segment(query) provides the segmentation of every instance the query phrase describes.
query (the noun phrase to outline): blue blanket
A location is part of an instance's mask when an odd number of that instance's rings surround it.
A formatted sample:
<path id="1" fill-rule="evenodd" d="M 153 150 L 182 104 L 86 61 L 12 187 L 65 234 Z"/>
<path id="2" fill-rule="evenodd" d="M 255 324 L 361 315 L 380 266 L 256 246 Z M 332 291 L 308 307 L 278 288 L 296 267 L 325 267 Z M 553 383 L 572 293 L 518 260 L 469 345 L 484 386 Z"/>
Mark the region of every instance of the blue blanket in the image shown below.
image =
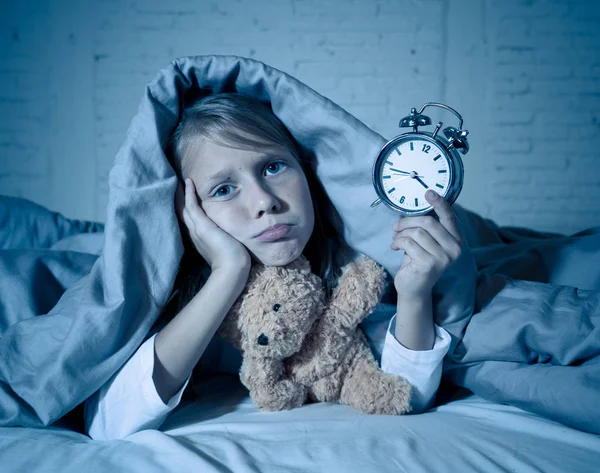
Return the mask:
<path id="1" fill-rule="evenodd" d="M 478 269 L 476 284 L 474 315 L 454 323 L 446 318 L 444 308 L 436 306 L 438 320 L 451 334 L 455 343 L 445 362 L 445 378 L 455 384 L 466 387 L 486 399 L 517 406 L 584 431 L 600 433 L 600 406 L 598 401 L 600 390 L 600 226 L 571 236 L 540 234 L 526 230 L 502 229 L 499 233 L 510 242 L 472 248 Z M 460 300 L 447 300 L 450 314 L 460 306 Z M 435 291 L 444 291 L 442 280 Z"/>
<path id="2" fill-rule="evenodd" d="M 109 200 L 105 225 L 71 220 L 22 199 L 0 198 L 0 425 L 46 426 L 62 418 L 104 384 L 137 349 L 164 309 L 184 250 L 173 205 L 177 178 L 165 155 L 165 145 L 189 97 L 224 91 L 238 91 L 266 101 L 302 147 L 302 151 L 315 160 L 318 177 L 343 220 L 346 240 L 357 250 L 373 258 L 393 274 L 401 264 L 401 255 L 389 249 L 389 230 L 398 215 L 383 206 L 370 210 L 370 204 L 376 197 L 369 177 L 373 160 L 386 140 L 335 104 L 287 74 L 254 60 L 230 56 L 201 56 L 174 60 L 150 82 L 109 175 Z M 452 334 L 452 347 L 447 359 L 446 378 L 485 397 L 521 406 L 584 430 L 600 433 L 598 404 L 591 396 L 599 391 L 598 286 L 599 233 L 595 231 L 570 237 L 538 233 L 531 230 L 503 228 L 455 205 L 468 243 L 461 256 L 435 287 L 435 319 Z"/>

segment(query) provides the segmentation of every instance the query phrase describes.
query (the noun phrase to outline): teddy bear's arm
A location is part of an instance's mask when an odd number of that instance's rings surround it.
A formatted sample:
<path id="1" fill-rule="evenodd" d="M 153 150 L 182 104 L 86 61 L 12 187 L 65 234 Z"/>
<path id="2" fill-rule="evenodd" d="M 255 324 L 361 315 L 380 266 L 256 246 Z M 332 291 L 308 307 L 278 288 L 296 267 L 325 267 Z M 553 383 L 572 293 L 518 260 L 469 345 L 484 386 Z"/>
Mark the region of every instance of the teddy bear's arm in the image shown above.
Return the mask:
<path id="1" fill-rule="evenodd" d="M 269 411 L 274 411 L 290 409 L 303 405 L 307 396 L 307 390 L 304 386 L 284 377 L 285 373 L 283 361 L 270 358 L 245 357 L 241 366 L 240 378 L 243 384 L 249 389 L 252 400 L 255 406 L 262 410 Z"/>
<path id="2" fill-rule="evenodd" d="M 293 379 L 307 385 L 314 382 L 318 379 L 332 374 L 343 358 L 351 356 L 356 347 L 351 342 L 360 322 L 374 310 L 382 295 L 385 285 L 385 270 L 374 261 L 368 258 L 361 258 L 346 265 L 343 269 L 337 285 L 320 318 L 316 329 L 311 332 L 300 352 L 290 360 L 290 371 Z"/>
<path id="3" fill-rule="evenodd" d="M 337 286 L 332 295 L 323 315 L 324 320 L 336 327 L 344 329 L 353 329 L 367 316 L 374 310 L 382 295 L 385 287 L 385 270 L 374 261 L 368 258 L 361 258 L 346 265 L 343 269 Z"/>

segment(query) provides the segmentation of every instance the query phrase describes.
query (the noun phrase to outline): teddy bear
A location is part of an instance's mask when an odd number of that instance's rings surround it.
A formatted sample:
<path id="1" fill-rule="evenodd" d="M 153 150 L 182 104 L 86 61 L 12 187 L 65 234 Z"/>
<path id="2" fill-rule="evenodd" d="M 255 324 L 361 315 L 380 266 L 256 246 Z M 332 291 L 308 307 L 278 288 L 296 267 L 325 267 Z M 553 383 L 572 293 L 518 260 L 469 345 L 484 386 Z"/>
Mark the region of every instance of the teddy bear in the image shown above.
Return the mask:
<path id="1" fill-rule="evenodd" d="M 381 371 L 371 351 L 366 337 L 359 326 L 360 322 L 373 311 L 381 296 L 385 286 L 385 271 L 371 258 L 362 257 L 345 265 L 330 297 L 326 297 L 321 279 L 311 272 L 310 264 L 304 256 L 300 257 L 286 266 L 253 265 L 246 287 L 228 313 L 216 333 L 243 353 L 239 379 L 249 391 L 253 404 L 261 410 L 272 411 L 296 408 L 308 402 L 336 402 L 349 405 L 362 412 L 377 414 L 402 414 L 410 411 L 411 386 L 405 379 Z"/>

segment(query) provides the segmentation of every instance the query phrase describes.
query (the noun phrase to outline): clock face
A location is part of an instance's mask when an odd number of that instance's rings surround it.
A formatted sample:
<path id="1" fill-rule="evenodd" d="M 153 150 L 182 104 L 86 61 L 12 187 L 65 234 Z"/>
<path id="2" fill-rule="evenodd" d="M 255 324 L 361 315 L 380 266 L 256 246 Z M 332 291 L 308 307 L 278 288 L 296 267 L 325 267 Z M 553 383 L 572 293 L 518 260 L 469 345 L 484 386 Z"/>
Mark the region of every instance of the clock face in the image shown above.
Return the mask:
<path id="1" fill-rule="evenodd" d="M 410 137 L 401 140 L 390 148 L 380 163 L 379 179 L 382 189 L 386 196 L 394 205 L 407 212 L 416 212 L 425 210 L 431 207 L 425 198 L 425 192 L 430 188 L 442 196 L 448 194 L 451 176 L 451 170 L 446 152 L 435 141 L 421 138 Z"/>

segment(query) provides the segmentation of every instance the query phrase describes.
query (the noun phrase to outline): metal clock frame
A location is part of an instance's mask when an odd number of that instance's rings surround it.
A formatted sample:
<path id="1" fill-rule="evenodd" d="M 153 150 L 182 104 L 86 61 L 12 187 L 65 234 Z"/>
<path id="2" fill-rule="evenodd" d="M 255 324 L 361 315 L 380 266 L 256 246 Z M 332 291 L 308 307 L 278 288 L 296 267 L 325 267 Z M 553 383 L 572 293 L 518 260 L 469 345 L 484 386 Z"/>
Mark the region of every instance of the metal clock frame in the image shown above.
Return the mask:
<path id="1" fill-rule="evenodd" d="M 372 181 L 379 198 L 371 205 L 372 207 L 382 202 L 394 210 L 405 215 L 416 216 L 426 214 L 432 211 L 431 207 L 427 209 L 413 211 L 400 207 L 389 199 L 384 189 L 381 180 L 381 173 L 382 165 L 390 154 L 403 142 L 418 140 L 428 141 L 440 148 L 449 165 L 449 186 L 444 198 L 450 205 L 454 203 L 462 190 L 464 179 L 464 167 L 457 149 L 452 142 L 437 135 L 442 123 L 438 123 L 433 133 L 425 131 L 418 131 L 417 127 L 431 124 L 429 118 L 421 115 L 422 111 L 428 106 L 437 106 L 453 112 L 459 119 L 459 131 L 449 127 L 443 131 L 450 130 L 460 133 L 465 145 L 461 151 L 464 155 L 468 150 L 466 139 L 467 131 L 462 130 L 463 121 L 461 116 L 453 109 L 443 104 L 431 102 L 425 104 L 418 113 L 414 108 L 410 111 L 415 118 L 407 117 L 400 122 L 400 127 L 405 120 L 413 127 L 413 131 L 396 136 L 385 144 L 381 149 L 374 163 L 372 171 Z M 429 123 L 418 123 L 419 117 L 424 117 Z"/>

